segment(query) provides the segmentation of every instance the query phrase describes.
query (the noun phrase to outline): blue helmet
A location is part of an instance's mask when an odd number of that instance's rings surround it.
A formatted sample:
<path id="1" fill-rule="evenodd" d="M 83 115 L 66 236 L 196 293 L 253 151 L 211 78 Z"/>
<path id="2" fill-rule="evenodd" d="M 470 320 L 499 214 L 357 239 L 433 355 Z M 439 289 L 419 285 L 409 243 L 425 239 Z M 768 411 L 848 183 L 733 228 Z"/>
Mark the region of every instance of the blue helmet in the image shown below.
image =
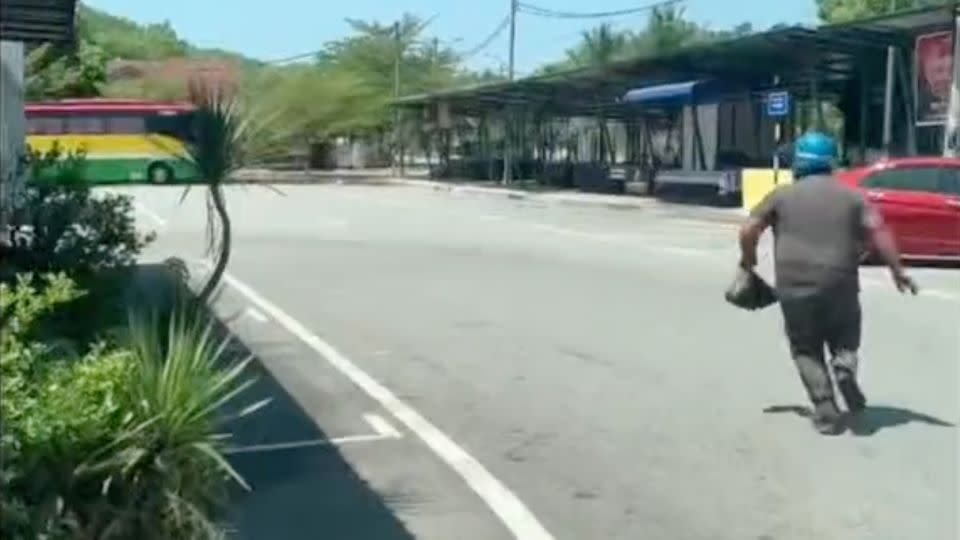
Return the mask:
<path id="1" fill-rule="evenodd" d="M 833 137 L 820 132 L 810 132 L 803 135 L 795 142 L 793 166 L 794 177 L 798 179 L 815 174 L 828 174 L 832 172 L 838 153 L 837 144 Z"/>

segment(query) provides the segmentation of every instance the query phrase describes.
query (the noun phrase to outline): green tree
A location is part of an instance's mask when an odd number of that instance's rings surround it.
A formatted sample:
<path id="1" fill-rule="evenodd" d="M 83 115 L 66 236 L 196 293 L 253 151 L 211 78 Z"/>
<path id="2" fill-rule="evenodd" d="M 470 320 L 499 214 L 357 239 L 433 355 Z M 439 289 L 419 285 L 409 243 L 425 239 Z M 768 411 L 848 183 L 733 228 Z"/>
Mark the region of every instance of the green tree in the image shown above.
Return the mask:
<path id="1" fill-rule="evenodd" d="M 686 19 L 684 9 L 671 6 L 655 8 L 652 10 L 645 29 L 635 37 L 633 44 L 634 52 L 645 55 L 656 55 L 666 53 L 697 42 L 712 39 L 714 35 L 693 22 Z"/>
<path id="2" fill-rule="evenodd" d="M 106 57 L 102 48 L 81 40 L 75 50 L 70 51 L 48 44 L 43 45 L 30 52 L 26 60 L 25 94 L 28 100 L 56 99 L 71 97 L 94 97 L 100 95 L 102 87 L 106 81 Z"/>
<path id="3" fill-rule="evenodd" d="M 823 21 L 831 23 L 843 22 L 873 17 L 894 11 L 906 10 L 939 5 L 949 5 L 954 0 L 815 0 L 818 10 L 818 15 Z"/>
<path id="4" fill-rule="evenodd" d="M 263 95 L 279 113 L 283 130 L 282 137 L 293 144 L 311 146 L 325 142 L 338 135 L 363 134 L 375 129 L 383 121 L 382 114 L 390 98 L 369 85 L 360 74 L 341 68 L 322 69 L 312 65 L 288 70 L 274 78 L 273 88 Z"/>
<path id="5" fill-rule="evenodd" d="M 618 31 L 606 23 L 582 33 L 580 42 L 566 52 L 566 57 L 563 61 L 547 65 L 537 71 L 541 74 L 550 74 L 582 67 L 601 65 L 631 57 L 650 56 L 672 51 L 692 43 L 729 36 L 731 32 L 711 32 L 686 19 L 683 9 L 668 6 L 653 9 L 645 27 L 640 32 Z M 740 24 L 733 32 L 734 36 L 752 31 L 752 26 L 748 24 Z"/>
<path id="6" fill-rule="evenodd" d="M 627 32 L 619 32 L 613 29 L 610 24 L 604 23 L 597 27 L 582 33 L 580 43 L 575 47 L 567 51 L 568 64 L 573 67 L 593 66 L 607 64 L 621 58 L 629 53 L 629 43 L 632 36 Z"/>
<path id="7" fill-rule="evenodd" d="M 104 50 L 108 58 L 119 58 L 135 60 L 155 60 L 175 57 L 186 56 L 190 48 L 186 42 L 182 41 L 167 21 L 157 24 L 141 25 L 128 19 L 117 17 L 81 4 L 78 10 L 77 34 L 80 40 L 95 43 Z"/>

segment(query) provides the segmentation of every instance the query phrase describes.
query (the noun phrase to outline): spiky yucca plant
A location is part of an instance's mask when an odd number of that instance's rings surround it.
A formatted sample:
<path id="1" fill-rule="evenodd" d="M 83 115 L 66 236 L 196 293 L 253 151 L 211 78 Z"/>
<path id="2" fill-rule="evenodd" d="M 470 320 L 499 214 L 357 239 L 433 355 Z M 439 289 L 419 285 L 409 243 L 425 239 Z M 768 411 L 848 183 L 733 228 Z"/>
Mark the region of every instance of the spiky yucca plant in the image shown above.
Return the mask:
<path id="1" fill-rule="evenodd" d="M 76 481 L 100 483 L 103 496 L 82 511 L 91 538 L 110 539 L 114 538 L 211 540 L 222 538 L 222 531 L 209 518 L 223 500 L 230 479 L 249 489 L 246 483 L 223 457 L 228 435 L 220 433 L 224 407 L 234 401 L 256 381 L 246 371 L 251 358 L 236 363 L 225 357 L 230 338 L 218 339 L 213 321 L 198 308 L 180 304 L 165 326 L 156 315 L 131 317 L 129 347 L 135 360 L 127 402 L 130 406 L 127 429 L 111 443 L 102 448 L 76 470 Z M 237 416 L 247 416 L 267 404 L 266 400 L 242 408 Z"/>
<path id="2" fill-rule="evenodd" d="M 189 146 L 189 154 L 196 167 L 200 182 L 207 186 L 208 232 L 208 255 L 214 258 L 213 271 L 199 294 L 201 300 L 209 300 L 221 281 L 230 258 L 232 246 L 232 224 L 226 203 L 224 185 L 235 171 L 242 167 L 249 157 L 254 136 L 252 128 L 252 117 L 244 112 L 234 91 L 225 85 L 201 79 L 193 79 L 189 85 L 189 97 L 195 108 L 195 118 L 192 126 L 194 139 Z"/>

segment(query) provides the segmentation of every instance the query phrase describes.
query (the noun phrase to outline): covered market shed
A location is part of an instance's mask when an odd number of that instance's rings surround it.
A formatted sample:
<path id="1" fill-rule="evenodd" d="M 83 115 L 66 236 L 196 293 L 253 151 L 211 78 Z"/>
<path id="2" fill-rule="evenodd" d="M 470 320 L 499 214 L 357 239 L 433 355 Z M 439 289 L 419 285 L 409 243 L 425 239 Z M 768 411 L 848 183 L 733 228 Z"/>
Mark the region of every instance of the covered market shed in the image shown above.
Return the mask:
<path id="1" fill-rule="evenodd" d="M 486 171 L 486 179 L 537 176 L 548 183 L 558 161 L 574 168 L 579 164 L 587 177 L 623 166 L 626 178 L 713 184 L 730 187 L 730 172 L 748 168 L 772 168 L 775 155 L 800 131 L 816 126 L 835 130 L 842 139 L 844 158 L 848 163 L 866 162 L 882 155 L 940 154 L 947 150 L 951 84 L 956 93 L 957 75 L 950 68 L 957 40 L 958 2 L 948 5 L 903 12 L 867 20 L 816 27 L 792 26 L 723 41 L 695 45 L 668 53 L 635 58 L 577 70 L 402 98 L 395 103 L 410 120 L 438 135 L 453 131 L 460 144 L 446 155 L 491 163 L 485 167 L 448 167 L 447 174 Z M 782 118 L 768 114 L 769 96 L 785 92 L 790 106 Z M 556 144 L 556 125 L 575 126 L 577 143 Z M 574 177 L 572 183 L 583 188 L 591 183 Z"/>

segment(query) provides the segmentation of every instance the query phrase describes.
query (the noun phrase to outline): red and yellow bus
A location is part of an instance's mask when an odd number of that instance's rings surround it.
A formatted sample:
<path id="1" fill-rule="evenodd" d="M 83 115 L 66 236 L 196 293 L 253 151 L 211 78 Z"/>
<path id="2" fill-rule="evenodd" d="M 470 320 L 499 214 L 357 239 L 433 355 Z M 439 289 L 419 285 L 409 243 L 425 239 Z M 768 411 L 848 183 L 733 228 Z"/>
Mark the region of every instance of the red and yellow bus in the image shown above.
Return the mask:
<path id="1" fill-rule="evenodd" d="M 189 104 L 128 100 L 79 99 L 50 102 L 28 103 L 25 108 L 28 128 L 27 144 L 33 151 L 45 153 L 57 145 L 65 152 L 84 152 L 86 159 L 82 174 L 85 181 L 94 184 L 138 183 L 145 182 L 158 184 L 187 183 L 196 179 L 196 170 L 186 147 L 192 139 L 191 128 L 193 107 Z"/>

